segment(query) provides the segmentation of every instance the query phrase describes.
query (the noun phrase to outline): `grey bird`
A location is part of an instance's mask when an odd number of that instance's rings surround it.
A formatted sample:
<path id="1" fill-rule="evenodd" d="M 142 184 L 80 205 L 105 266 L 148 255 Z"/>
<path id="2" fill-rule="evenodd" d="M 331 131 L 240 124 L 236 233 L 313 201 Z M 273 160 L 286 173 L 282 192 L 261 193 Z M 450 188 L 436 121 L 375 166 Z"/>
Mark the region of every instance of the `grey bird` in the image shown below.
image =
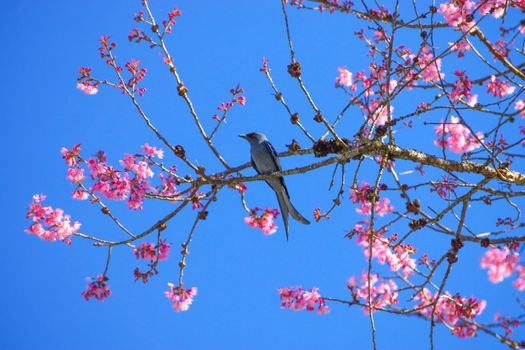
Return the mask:
<path id="1" fill-rule="evenodd" d="M 254 169 L 261 175 L 270 174 L 275 172 L 282 171 L 280 161 L 274 148 L 263 133 L 255 132 L 238 135 L 249 142 L 250 146 L 251 162 Z M 290 214 L 296 220 L 304 224 L 309 224 L 311 223 L 299 213 L 291 203 L 289 194 L 283 177 L 275 177 L 266 181 L 276 194 L 285 227 L 286 237 L 288 241 L 288 219 Z"/>

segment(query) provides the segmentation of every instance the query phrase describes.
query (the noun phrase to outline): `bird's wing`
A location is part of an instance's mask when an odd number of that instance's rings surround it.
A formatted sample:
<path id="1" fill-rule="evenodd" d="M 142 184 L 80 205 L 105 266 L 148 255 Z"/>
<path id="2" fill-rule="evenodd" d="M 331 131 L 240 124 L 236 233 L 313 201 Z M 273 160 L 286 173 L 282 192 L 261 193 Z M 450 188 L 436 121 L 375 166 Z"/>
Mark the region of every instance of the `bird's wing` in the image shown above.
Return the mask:
<path id="1" fill-rule="evenodd" d="M 272 159 L 274 163 L 276 171 L 282 171 L 282 169 L 280 161 L 276 151 L 275 150 L 272 144 L 267 141 L 266 140 L 263 144 L 266 148 L 268 152 L 272 157 Z"/>
<path id="2" fill-rule="evenodd" d="M 253 159 L 253 154 L 252 157 L 252 165 L 258 174 L 265 174 L 272 173 L 278 171 L 282 171 L 281 162 L 271 143 L 267 141 L 265 141 L 258 146 L 262 148 L 263 152 L 258 152 L 257 157 L 261 163 L 259 167 Z M 279 178 L 266 181 L 276 192 L 279 192 L 279 188 L 283 186 L 285 194 L 289 199 L 291 194 L 289 194 L 283 177 L 279 177 Z M 259 159 L 262 157 L 264 159 Z"/>

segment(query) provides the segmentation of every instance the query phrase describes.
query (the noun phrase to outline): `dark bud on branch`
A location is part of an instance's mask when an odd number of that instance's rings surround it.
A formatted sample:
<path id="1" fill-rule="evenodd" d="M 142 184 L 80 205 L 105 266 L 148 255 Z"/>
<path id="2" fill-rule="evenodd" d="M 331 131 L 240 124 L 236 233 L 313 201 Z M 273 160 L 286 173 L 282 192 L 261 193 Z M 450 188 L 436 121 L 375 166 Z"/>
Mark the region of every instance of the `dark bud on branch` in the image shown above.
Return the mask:
<path id="1" fill-rule="evenodd" d="M 177 88 L 179 96 L 183 96 L 182 97 L 186 95 L 188 90 L 184 85 L 185 84 L 180 83 Z"/>
<path id="2" fill-rule="evenodd" d="M 314 155 L 317 157 L 322 157 L 327 155 L 331 153 L 340 153 L 346 149 L 350 143 L 348 139 L 343 138 L 342 141 L 332 139 L 328 140 L 321 139 L 314 143 L 313 147 Z"/>
<path id="3" fill-rule="evenodd" d="M 291 117 L 290 121 L 291 121 L 292 124 L 296 124 L 300 122 L 300 117 L 298 113 L 294 113 Z"/>
<path id="4" fill-rule="evenodd" d="M 288 72 L 291 76 L 295 78 L 299 78 L 301 75 L 301 66 L 299 62 L 294 62 L 288 66 Z"/>
<path id="5" fill-rule="evenodd" d="M 297 151 L 301 149 L 301 147 L 298 142 L 294 139 L 293 139 L 291 143 L 292 144 L 286 145 L 289 151 L 293 152 Z"/>
<path id="6" fill-rule="evenodd" d="M 184 148 L 180 145 L 176 145 L 178 146 L 175 146 L 174 151 L 175 155 L 180 158 L 184 159 L 186 157 Z"/>

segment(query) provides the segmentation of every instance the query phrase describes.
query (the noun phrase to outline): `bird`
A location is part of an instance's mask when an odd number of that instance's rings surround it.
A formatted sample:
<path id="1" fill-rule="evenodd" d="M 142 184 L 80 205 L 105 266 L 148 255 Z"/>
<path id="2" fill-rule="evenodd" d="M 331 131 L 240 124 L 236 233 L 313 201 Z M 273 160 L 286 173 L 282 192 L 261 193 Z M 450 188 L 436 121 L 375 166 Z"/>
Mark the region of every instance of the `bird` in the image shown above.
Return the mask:
<path id="1" fill-rule="evenodd" d="M 265 135 L 259 132 L 250 132 L 252 133 L 238 135 L 246 140 L 250 143 L 251 164 L 258 174 L 265 175 L 280 171 L 282 170 L 279 158 L 274 148 Z M 289 214 L 296 220 L 304 224 L 309 224 L 311 223 L 299 213 L 291 203 L 289 194 L 283 176 L 271 178 L 265 181 L 272 188 L 276 195 L 284 223 L 287 241 L 289 237 L 288 222 Z"/>

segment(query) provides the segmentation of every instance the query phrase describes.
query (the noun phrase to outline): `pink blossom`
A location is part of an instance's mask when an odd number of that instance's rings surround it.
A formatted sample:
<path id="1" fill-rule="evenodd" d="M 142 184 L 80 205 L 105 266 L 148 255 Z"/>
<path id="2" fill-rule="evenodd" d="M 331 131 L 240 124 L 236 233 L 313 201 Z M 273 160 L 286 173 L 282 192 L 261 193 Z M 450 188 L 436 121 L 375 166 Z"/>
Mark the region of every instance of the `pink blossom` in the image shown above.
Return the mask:
<path id="1" fill-rule="evenodd" d="M 372 248 L 372 257 L 377 259 L 382 264 L 387 263 L 392 271 L 397 271 L 401 270 L 405 276 L 412 276 L 416 267 L 416 260 L 410 255 L 416 253 L 416 249 L 410 245 L 397 245 L 395 249 L 391 249 L 392 243 L 391 244 L 392 239 L 384 236 L 386 230 L 380 231 L 382 232 L 375 231 L 372 238 L 373 245 Z M 353 234 L 358 234 L 357 242 L 362 248 L 364 255 L 368 258 L 370 254 L 370 228 L 357 223 L 352 231 Z"/>
<path id="2" fill-rule="evenodd" d="M 353 203 L 360 204 L 360 207 L 356 208 L 356 212 L 362 215 L 368 216 L 371 215 L 371 211 L 372 205 L 369 198 L 373 193 L 373 189 L 369 185 L 367 181 L 365 181 L 356 189 L 351 189 L 350 193 L 350 197 Z M 394 210 L 394 206 L 390 204 L 390 200 L 387 198 L 379 198 L 374 204 L 374 211 L 377 215 L 382 216 L 392 212 Z M 379 190 L 378 193 L 379 196 Z"/>
<path id="3" fill-rule="evenodd" d="M 149 146 L 149 144 L 147 143 L 142 146 L 141 147 L 146 156 L 151 157 L 155 157 L 155 156 L 160 159 L 163 159 L 164 153 L 165 152 L 161 149 L 157 149 L 156 147 Z"/>
<path id="4" fill-rule="evenodd" d="M 442 123 L 435 127 L 437 138 L 434 142 L 436 146 L 447 148 L 456 153 L 462 153 L 471 151 L 480 147 L 481 145 L 478 140 L 483 141 L 483 135 L 480 131 L 474 136 L 467 127 L 460 123 L 459 118 L 452 116 L 450 122 L 451 123 Z"/>
<path id="5" fill-rule="evenodd" d="M 454 84 L 454 87 L 450 96 L 452 100 L 458 101 L 462 101 L 468 105 L 473 107 L 477 102 L 478 95 L 474 94 L 474 95 L 471 94 L 472 80 L 471 82 L 465 72 L 456 71 L 454 74 L 459 77 Z"/>
<path id="6" fill-rule="evenodd" d="M 466 298 L 458 294 L 453 296 L 448 292 L 441 294 L 436 304 L 434 314 L 435 320 L 445 323 L 452 328 L 452 333 L 461 338 L 476 336 L 476 326 L 463 321 L 472 321 L 478 315 L 482 313 L 486 306 L 486 300 L 478 300 L 472 297 Z M 435 297 L 428 289 L 424 288 L 421 292 L 416 295 L 414 299 L 421 301 L 415 308 L 419 314 L 427 318 L 431 317 L 433 308 L 433 304 Z"/>
<path id="7" fill-rule="evenodd" d="M 493 283 L 500 283 L 506 278 L 510 277 L 514 270 L 518 265 L 520 257 L 518 252 L 511 252 L 508 247 L 500 248 L 493 247 L 488 250 L 482 258 L 480 266 L 484 269 L 488 269 L 489 280 Z"/>
<path id="8" fill-rule="evenodd" d="M 89 195 L 86 191 L 81 188 L 77 188 L 72 194 L 72 198 L 78 200 L 84 200 L 88 198 L 89 196 Z"/>
<path id="9" fill-rule="evenodd" d="M 389 115 L 387 107 L 386 102 L 383 102 L 379 99 L 375 99 L 370 101 L 369 105 L 361 105 L 360 108 L 364 110 L 367 115 L 364 117 L 368 120 L 368 124 L 383 125 L 389 120 Z M 390 118 L 393 118 L 394 107 L 390 105 Z"/>
<path id="10" fill-rule="evenodd" d="M 464 32 L 466 32 L 474 26 L 474 22 L 468 23 L 467 17 L 472 14 L 472 9 L 475 8 L 476 4 L 475 2 L 467 0 L 462 0 L 458 1 L 452 0 L 451 1 L 441 4 L 438 11 L 444 15 L 446 21 L 449 25 L 460 29 Z"/>
<path id="11" fill-rule="evenodd" d="M 495 97 L 499 97 L 501 98 L 504 96 L 511 94 L 515 91 L 515 87 L 502 80 L 497 79 L 494 75 L 492 75 L 490 80 L 487 85 L 487 92 L 492 93 Z"/>
<path id="12" fill-rule="evenodd" d="M 111 295 L 111 290 L 110 292 L 109 287 L 106 283 L 109 279 L 103 275 L 98 275 L 96 279 L 88 278 L 89 283 L 86 291 L 81 293 L 88 302 L 93 296 L 97 301 L 102 301 L 107 298 Z"/>
<path id="13" fill-rule="evenodd" d="M 78 89 L 89 95 L 93 95 L 97 93 L 98 92 L 98 88 L 95 86 L 85 82 L 81 83 L 78 83 L 77 86 Z"/>
<path id="14" fill-rule="evenodd" d="M 255 228 L 260 228 L 264 235 L 271 235 L 277 231 L 277 226 L 273 220 L 279 215 L 279 211 L 276 209 L 265 209 L 263 213 L 259 217 L 258 212 L 262 209 L 257 208 L 250 210 L 250 216 L 243 219 L 250 227 Z"/>
<path id="15" fill-rule="evenodd" d="M 372 87 L 374 83 L 372 79 L 367 77 L 364 75 L 364 71 L 361 71 L 356 73 L 354 79 L 357 81 L 361 81 L 364 90 L 364 96 L 367 97 L 374 95 L 375 93 Z"/>
<path id="16" fill-rule="evenodd" d="M 71 167 L 71 168 L 68 169 L 67 174 L 67 178 L 72 181 L 72 183 L 80 182 L 85 179 L 84 173 L 84 169 Z"/>
<path id="17" fill-rule="evenodd" d="M 347 87 L 351 88 L 352 91 L 356 91 L 357 87 L 354 83 L 353 80 L 353 74 L 344 67 L 340 67 L 338 68 L 339 76 L 336 78 L 335 83 L 336 87 L 344 86 Z"/>
<path id="18" fill-rule="evenodd" d="M 170 244 L 162 241 L 159 247 L 153 243 L 143 243 L 139 245 L 139 247 L 134 249 L 134 253 L 137 259 L 149 260 L 153 262 L 157 260 L 157 252 L 159 253 L 158 258 L 159 261 L 166 260 L 168 257 L 170 249 Z"/>
<path id="19" fill-rule="evenodd" d="M 168 282 L 169 290 L 164 293 L 172 303 L 173 309 L 177 312 L 187 311 L 192 303 L 194 298 L 197 294 L 197 288 L 195 287 L 186 290 L 179 286 L 176 286 Z"/>
<path id="20" fill-rule="evenodd" d="M 72 222 L 69 215 L 65 215 L 62 209 L 54 209 L 50 206 L 44 206 L 40 203 L 45 199 L 45 195 L 34 195 L 31 205 L 26 217 L 27 219 L 32 218 L 33 224 L 28 229 L 24 230 L 29 233 L 37 236 L 44 240 L 53 241 L 60 240 L 70 245 L 70 236 L 76 234 L 80 228 L 81 225 L 78 221 Z"/>
<path id="21" fill-rule="evenodd" d="M 129 175 L 125 172 L 122 176 L 122 171 L 115 170 L 110 166 L 106 166 L 106 172 L 98 177 L 96 183 L 91 187 L 91 191 L 95 191 L 99 192 L 107 198 L 110 199 L 122 200 L 126 198 L 130 194 L 131 188 L 130 180 Z"/>
<path id="22" fill-rule="evenodd" d="M 525 100 L 523 99 L 516 101 L 514 108 L 516 110 L 521 112 L 519 113 L 521 118 L 525 119 Z"/>
<path id="23" fill-rule="evenodd" d="M 173 167 L 168 170 L 170 170 L 167 177 L 163 173 L 159 174 L 159 177 L 162 183 L 160 186 L 158 186 L 156 190 L 159 194 L 167 196 L 177 195 L 178 193 L 176 186 L 179 182 L 179 181 L 174 174 L 176 170 L 175 166 L 173 166 Z"/>
<path id="24" fill-rule="evenodd" d="M 518 278 L 513 282 L 513 286 L 518 290 L 521 291 L 525 291 L 525 266 L 521 265 L 518 265 L 515 269 L 515 270 L 518 274 Z"/>
<path id="25" fill-rule="evenodd" d="M 458 186 L 453 178 L 451 178 L 444 176 L 441 182 L 437 183 L 433 185 L 437 192 L 440 197 L 444 199 L 449 199 L 451 194 L 454 193 L 455 195 L 455 190 Z"/>
<path id="26" fill-rule="evenodd" d="M 464 53 L 470 50 L 471 48 L 471 46 L 468 42 L 464 41 L 460 41 L 456 43 L 453 43 L 449 42 L 450 47 L 451 51 L 457 51 L 458 53 L 458 58 L 460 58 L 464 57 Z"/>
<path id="27" fill-rule="evenodd" d="M 492 13 L 492 14 L 494 18 L 498 18 L 502 16 L 504 12 L 508 2 L 508 0 L 485 0 L 480 2 L 480 6 L 479 10 L 481 14 L 486 15 Z"/>
<path id="28" fill-rule="evenodd" d="M 434 82 L 444 78 L 445 74 L 441 72 L 441 58 L 434 58 L 432 53 L 428 46 L 424 46 L 422 49 L 417 61 L 417 64 L 421 70 L 420 75 L 422 80 L 429 82 Z M 414 54 L 409 56 L 413 59 L 415 58 Z"/>
<path id="29" fill-rule="evenodd" d="M 80 144 L 77 144 L 73 146 L 71 150 L 68 149 L 64 147 L 61 148 L 62 158 L 66 160 L 66 164 L 70 167 L 75 166 L 80 158 L 79 153 L 80 149 Z"/>
<path id="30" fill-rule="evenodd" d="M 355 277 L 351 277 L 348 282 L 347 286 L 351 292 L 354 298 L 360 299 L 361 303 L 366 304 L 370 304 L 372 307 L 372 312 L 378 309 L 383 309 L 391 305 L 398 304 L 398 294 L 397 290 L 398 288 L 394 280 L 390 279 L 386 282 L 382 279 L 379 278 L 377 274 L 371 274 L 369 282 L 367 273 L 362 273 L 360 280 L 362 284 L 358 286 Z M 366 315 L 370 313 L 370 307 L 368 306 L 363 307 L 363 311 Z"/>
<path id="31" fill-rule="evenodd" d="M 246 97 L 244 96 L 238 96 L 240 97 L 236 98 L 236 100 L 240 105 L 245 106 L 246 102 Z"/>
<path id="32" fill-rule="evenodd" d="M 286 308 L 296 311 L 306 310 L 309 311 L 313 311 L 317 308 L 317 314 L 325 314 L 330 312 L 330 308 L 325 304 L 325 299 L 320 296 L 318 292 L 318 288 L 313 288 L 310 290 L 306 290 L 301 287 L 295 286 L 297 287 L 290 287 L 278 289 L 280 296 L 281 304 L 281 308 L 285 309 Z"/>
<path id="33" fill-rule="evenodd" d="M 105 158 L 104 154 L 102 160 L 100 159 L 96 159 L 92 158 L 88 159 L 87 164 L 88 167 L 90 172 L 91 177 L 94 179 L 103 175 L 106 174 L 109 169 L 105 162 L 106 162 Z"/>

